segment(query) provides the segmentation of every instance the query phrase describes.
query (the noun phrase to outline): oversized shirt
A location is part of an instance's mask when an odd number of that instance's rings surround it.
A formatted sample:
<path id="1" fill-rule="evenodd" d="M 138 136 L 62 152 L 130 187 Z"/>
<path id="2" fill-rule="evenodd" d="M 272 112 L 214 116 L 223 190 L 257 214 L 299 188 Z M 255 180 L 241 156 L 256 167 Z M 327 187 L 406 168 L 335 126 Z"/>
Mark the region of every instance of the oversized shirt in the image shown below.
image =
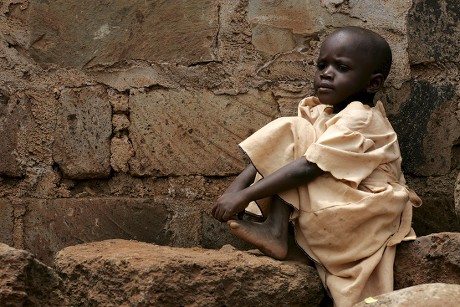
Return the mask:
<path id="1" fill-rule="evenodd" d="M 393 291 L 393 268 L 396 244 L 403 240 L 414 239 L 415 235 L 411 227 L 412 206 L 419 206 L 421 202 L 417 195 L 407 187 L 401 168 L 401 156 L 396 134 L 386 116 L 383 106 L 379 100 L 373 108 L 356 101 L 335 115 L 330 106 L 321 105 L 316 97 L 307 97 L 300 102 L 297 117 L 282 117 L 271 122 L 239 144 L 258 171 L 257 180 L 270 174 L 287 164 L 303 156 L 310 162 L 317 164 L 325 173 L 307 184 L 277 195 L 294 208 L 291 217 L 295 231 L 295 238 L 299 246 L 313 259 L 324 286 L 332 297 L 336 306 L 350 306 L 369 296 Z M 258 201 L 261 211 L 265 213 L 266 202 Z M 254 212 L 255 208 L 250 206 L 247 210 Z"/>

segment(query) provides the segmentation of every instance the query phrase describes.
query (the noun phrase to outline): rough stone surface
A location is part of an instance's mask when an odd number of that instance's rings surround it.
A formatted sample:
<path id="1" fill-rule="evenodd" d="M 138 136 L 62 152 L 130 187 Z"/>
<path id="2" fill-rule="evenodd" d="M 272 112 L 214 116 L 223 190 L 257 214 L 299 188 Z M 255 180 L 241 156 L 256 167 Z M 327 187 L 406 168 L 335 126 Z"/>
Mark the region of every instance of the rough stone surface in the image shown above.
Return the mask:
<path id="1" fill-rule="evenodd" d="M 125 134 L 120 137 L 113 137 L 111 141 L 111 166 L 115 172 L 121 172 L 125 173 L 129 171 L 129 160 L 134 156 L 134 152 L 132 144 L 129 139 Z"/>
<path id="2" fill-rule="evenodd" d="M 427 81 L 420 80 L 411 82 L 411 97 L 401 107 L 397 116 L 390 117 L 395 129 L 398 134 L 405 171 L 415 174 L 426 176 L 443 175 L 449 172 L 451 168 L 452 154 L 452 146 L 455 141 L 460 135 L 460 128 L 455 113 L 456 107 L 452 102 L 456 92 L 456 86 L 450 82 L 438 85 L 431 84 Z M 436 146 L 433 146 L 433 140 L 436 140 Z"/>
<path id="3" fill-rule="evenodd" d="M 27 127 L 30 126 L 31 118 L 31 114 L 30 107 L 26 101 L 18 99 L 9 99 L 9 97 L 2 95 L 2 100 L 0 104 L 0 129 L 3 135 L 0 139 L 0 155 L 2 158 L 0 161 L 0 175 L 15 177 L 22 177 L 25 173 L 24 161 L 21 161 L 21 157 L 18 156 L 19 152 L 17 150 L 18 145 L 18 140 L 22 131 L 28 130 Z"/>
<path id="4" fill-rule="evenodd" d="M 458 38 L 460 34 L 460 29 L 458 25 L 460 20 L 460 3 L 456 0 L 433 1 L 429 0 L 413 0 L 413 5 L 408 16 L 408 21 L 411 26 L 408 34 L 409 40 L 408 50 L 410 55 L 411 63 L 417 64 L 421 63 L 443 61 L 452 62 L 456 62 L 460 61 L 460 52 L 458 46 Z M 439 32 L 440 36 L 434 34 Z"/>
<path id="5" fill-rule="evenodd" d="M 61 93 L 54 147 L 53 146 L 54 159 L 59 166 L 65 178 L 80 179 L 103 178 L 110 176 L 110 138 L 112 131 L 111 115 L 112 113 L 110 104 L 108 100 L 106 91 L 101 87 L 85 87 L 87 88 L 64 90 Z"/>
<path id="6" fill-rule="evenodd" d="M 408 24 L 405 19 L 399 18 L 403 15 L 410 9 L 412 4 L 411 1 L 396 1 L 384 3 L 371 0 L 354 1 L 336 0 L 322 0 L 321 2 L 326 5 L 331 12 L 339 11 L 344 13 L 348 13 L 351 17 L 356 18 L 364 22 L 372 24 L 376 28 L 390 28 L 399 33 L 404 33 Z M 369 7 L 373 7 L 373 9 L 369 11 Z"/>
<path id="7" fill-rule="evenodd" d="M 209 176 L 235 173 L 242 170 L 242 154 L 238 149 L 237 144 L 261 126 L 267 123 L 275 117 L 277 109 L 270 92 L 262 93 L 255 91 L 246 94 L 233 97 L 229 96 L 215 96 L 212 92 L 204 91 L 194 93 L 182 90 L 159 90 L 148 93 L 138 93 L 130 97 L 130 137 L 136 154 L 130 161 L 130 172 L 136 176 L 147 176 L 201 174 Z M 264 100 L 264 104 L 257 103 Z"/>
<path id="8" fill-rule="evenodd" d="M 460 172 L 456 180 L 454 190 L 455 209 L 456 214 L 458 219 L 460 219 Z"/>
<path id="9" fill-rule="evenodd" d="M 107 240 L 99 242 L 87 243 L 64 248 L 56 255 L 54 270 L 44 265 L 28 252 L 0 244 L 0 306 L 7 306 L 149 306 L 153 305 L 170 306 L 219 306 L 240 305 L 245 306 L 255 301 L 257 306 L 277 306 L 281 305 L 298 306 L 317 306 L 324 297 L 321 283 L 314 268 L 310 266 L 305 256 L 297 250 L 290 250 L 287 261 L 277 261 L 263 255 L 256 250 L 240 251 L 229 245 L 225 245 L 219 251 L 200 248 L 177 248 L 126 240 Z M 419 238 L 414 242 L 404 243 L 398 248 L 395 269 L 396 291 L 375 297 L 364 306 L 457 306 L 459 291 L 459 233 L 441 233 Z"/>
<path id="10" fill-rule="evenodd" d="M 126 198 L 104 198 L 92 198 L 70 199 L 40 200 L 29 199 L 22 201 L 27 208 L 24 217 L 24 245 L 27 250 L 32 250 L 38 259 L 50 265 L 55 253 L 65 247 L 77 244 L 115 238 L 139 240 L 146 242 L 154 242 L 162 245 L 170 241 L 166 225 L 170 219 L 169 214 L 165 206 L 147 198 L 140 199 Z M 91 193 L 90 189 L 85 193 Z"/>
<path id="11" fill-rule="evenodd" d="M 127 95 L 123 95 L 112 89 L 109 89 L 108 92 L 109 96 L 109 100 L 112 107 L 112 111 L 117 114 L 118 113 L 122 113 L 126 114 L 129 113 L 129 106 L 128 99 L 129 99 Z M 112 72 L 107 75 L 111 76 L 115 74 Z"/>
<path id="12" fill-rule="evenodd" d="M 2 138 L 0 138 L 0 154 L 2 158 L 0 162 L 0 176 L 19 178 L 25 178 L 33 181 L 31 168 L 41 169 L 37 172 L 45 173 L 42 169 L 52 164 L 52 153 L 51 149 L 53 140 L 52 134 L 55 123 L 55 101 L 49 94 L 39 91 L 31 90 L 26 92 L 16 93 L 9 96 L 5 93 L 2 100 L 0 97 L 0 130 L 2 133 Z M 2 91 L 2 86 L 8 83 L 0 81 L 0 94 Z M 31 187 L 25 183 L 24 188 Z"/>
<path id="13" fill-rule="evenodd" d="M 120 92 L 126 91 L 132 88 L 146 88 L 154 86 L 159 86 L 167 88 L 177 88 L 178 84 L 174 80 L 174 76 L 171 76 L 167 69 L 159 65 L 152 65 L 148 67 L 134 67 L 121 70 L 97 71 L 93 72 L 94 78 L 98 81 Z M 113 105 L 114 111 L 127 111 L 127 100 L 122 100 L 120 103 Z M 122 109 L 117 108 L 118 104 Z"/>
<path id="14" fill-rule="evenodd" d="M 61 280 L 53 270 L 35 259 L 29 252 L 12 248 L 7 245 L 0 243 L 0 305 L 11 307 L 34 306 L 52 307 L 66 305 L 65 299 L 61 293 Z"/>
<path id="15" fill-rule="evenodd" d="M 12 237 L 14 224 L 14 217 L 13 208 L 11 204 L 8 200 L 0 198 L 0 242 L 8 245 L 12 245 L 13 241 Z"/>
<path id="16" fill-rule="evenodd" d="M 353 306 L 356 307 L 371 307 L 376 306 L 387 307 L 391 307 L 395 306 L 402 307 L 423 306 L 456 307 L 460 299 L 460 285 L 456 284 L 432 283 L 434 284 L 427 284 L 410 287 L 379 296 L 373 297 L 366 302 L 362 302 Z"/>
<path id="17" fill-rule="evenodd" d="M 108 64 L 131 59 L 144 59 L 154 61 L 166 61 L 192 63 L 211 61 L 215 59 L 213 49 L 218 29 L 218 5 L 216 0 L 196 1 L 175 1 L 174 3 L 161 1 L 144 1 L 133 3 L 132 1 L 96 2 L 90 0 L 82 1 L 61 1 L 30 1 L 26 16 L 17 14 L 30 26 L 29 51 L 38 62 L 84 67 L 89 67 L 101 64 Z M 69 51 L 75 52 L 69 57 Z"/>
<path id="18" fill-rule="evenodd" d="M 113 132 L 115 133 L 119 133 L 124 130 L 127 130 L 129 127 L 129 120 L 126 114 L 114 114 L 112 118 Z"/>
<path id="19" fill-rule="evenodd" d="M 455 212 L 454 200 L 444 195 L 434 196 L 427 196 L 423 197 L 423 204 L 421 207 L 413 209 L 413 222 L 416 233 L 420 236 L 428 235 L 433 233 L 448 232 L 460 232 L 460 217 Z"/>
<path id="20" fill-rule="evenodd" d="M 346 1 L 263 1 L 255 0 L 249 1 L 248 10 L 248 17 L 251 24 L 252 36 L 252 43 L 256 49 L 266 55 L 275 56 L 275 59 L 265 65 L 276 66 L 277 62 L 287 61 L 288 68 L 281 74 L 284 76 L 288 75 L 292 78 L 302 69 L 291 64 L 303 61 L 299 57 L 296 61 L 291 58 L 286 59 L 281 55 L 302 53 L 305 62 L 305 55 L 310 55 L 306 58 L 311 61 L 316 57 L 315 47 L 319 46 L 318 39 L 321 35 L 324 39 L 324 32 L 327 27 L 339 27 L 351 25 L 362 26 L 368 26 L 386 37 L 393 49 L 399 56 L 394 58 L 395 68 L 388 82 L 398 86 L 404 81 L 409 79 L 408 60 L 406 49 L 407 40 L 404 36 L 407 24 L 401 16 L 406 14 L 410 7 L 410 1 L 387 3 L 383 4 L 372 0 L 350 2 Z M 388 32 L 382 29 L 393 29 Z M 304 72 L 302 79 L 306 80 Z M 370 5 L 375 9 L 369 10 Z M 313 54 L 313 58 L 309 57 Z"/>
<path id="21" fill-rule="evenodd" d="M 116 240 L 102 241 L 65 248 L 56 255 L 56 269 L 60 272 L 71 307 L 86 301 L 99 306 L 230 306 L 246 306 L 252 302 L 260 306 L 317 306 L 323 294 L 321 284 L 314 268 L 302 263 L 290 261 L 282 262 L 263 256 L 258 253 L 240 252 L 228 246 L 218 251 L 197 248 L 187 249 L 164 247 L 132 241 Z"/>
<path id="22" fill-rule="evenodd" d="M 99 207 L 92 199 L 123 198 L 135 202 L 145 197 L 154 206 L 168 211 L 166 222 L 153 220 L 165 231 L 164 244 L 183 247 L 200 246 L 218 248 L 228 243 L 243 247 L 210 214 L 210 208 L 245 164 L 237 143 L 274 117 L 294 115 L 300 98 L 313 94 L 312 80 L 319 46 L 328 33 L 343 25 L 356 25 L 375 30 L 388 40 L 393 50 L 394 65 L 384 90 L 379 94 L 400 136 L 404 169 L 408 183 L 422 198 L 424 205 L 414 211 L 414 227 L 419 235 L 449 231 L 460 232 L 460 222 L 456 216 L 455 184 L 460 168 L 460 74 L 458 42 L 458 0 L 431 1 L 427 0 L 393 1 L 296 0 L 278 1 L 243 0 L 169 1 L 70 1 L 0 0 L 0 198 L 14 208 L 2 207 L 0 236 L 18 248 L 28 248 L 42 259 L 49 259 L 56 250 L 68 244 L 116 237 L 131 238 L 109 222 L 94 226 L 92 206 L 110 211 L 109 205 Z M 80 208 L 83 212 L 78 223 L 63 227 L 68 219 L 64 208 Z M 75 134 L 68 124 L 85 124 Z M 141 219 L 139 235 L 148 221 Z M 123 214 L 132 215 L 128 205 Z"/>
<path id="23" fill-rule="evenodd" d="M 0 155 L 2 158 L 0 162 L 0 176 L 19 178 L 24 179 L 22 187 L 25 190 L 39 187 L 38 181 L 44 177 L 44 174 L 48 172 L 47 168 L 53 164 L 52 154 L 53 134 L 56 123 L 56 101 L 53 94 L 47 92 L 41 89 L 29 89 L 22 92 L 16 92 L 8 95 L 10 81 L 0 79 L 0 94 L 0 108 L 0 130 L 2 133 L 2 138 L 0 138 Z"/>
<path id="24" fill-rule="evenodd" d="M 395 289 L 399 289 L 427 283 L 447 283 L 460 284 L 460 233 L 439 233 L 417 238 L 415 241 L 405 242 L 398 246 L 395 262 Z"/>

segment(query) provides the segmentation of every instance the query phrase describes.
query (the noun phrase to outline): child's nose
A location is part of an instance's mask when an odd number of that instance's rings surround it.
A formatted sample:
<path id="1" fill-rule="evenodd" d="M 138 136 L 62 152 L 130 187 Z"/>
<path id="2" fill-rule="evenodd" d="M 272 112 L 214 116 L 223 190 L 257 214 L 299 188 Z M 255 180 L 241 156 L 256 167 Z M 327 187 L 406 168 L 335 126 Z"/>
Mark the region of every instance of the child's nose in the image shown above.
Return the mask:
<path id="1" fill-rule="evenodd" d="M 333 73 L 332 68 L 331 66 L 326 66 L 321 72 L 320 76 L 323 78 L 327 78 L 328 79 L 333 77 Z"/>

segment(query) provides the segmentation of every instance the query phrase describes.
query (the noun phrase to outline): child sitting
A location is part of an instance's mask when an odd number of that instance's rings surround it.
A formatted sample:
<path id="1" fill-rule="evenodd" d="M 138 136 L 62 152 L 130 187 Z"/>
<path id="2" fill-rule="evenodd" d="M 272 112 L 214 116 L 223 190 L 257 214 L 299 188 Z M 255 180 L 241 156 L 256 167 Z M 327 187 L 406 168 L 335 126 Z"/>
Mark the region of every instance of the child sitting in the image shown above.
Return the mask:
<path id="1" fill-rule="evenodd" d="M 388 120 L 381 102 L 374 103 L 374 96 L 381 89 L 390 70 L 392 58 L 390 46 L 381 36 L 369 30 L 357 27 L 346 27 L 333 32 L 321 45 L 314 82 L 316 96 L 303 99 L 299 105 L 297 117 L 282 117 L 268 124 L 243 141 L 240 146 L 251 162 L 218 200 L 212 211 L 213 217 L 222 222 L 227 222 L 232 232 L 237 236 L 253 244 L 265 254 L 276 259 L 284 259 L 288 251 L 288 232 L 289 220 L 293 224 L 296 242 L 314 262 L 324 286 L 337 306 L 350 306 L 367 297 L 393 291 L 393 267 L 396 245 L 403 240 L 415 239 L 415 234 L 411 228 L 412 206 L 419 206 L 421 202 L 417 195 L 406 186 L 401 167 L 401 156 L 396 134 Z M 245 210 L 251 201 L 257 201 L 261 211 L 266 217 L 265 222 L 259 223 L 235 219 L 236 215 Z"/>

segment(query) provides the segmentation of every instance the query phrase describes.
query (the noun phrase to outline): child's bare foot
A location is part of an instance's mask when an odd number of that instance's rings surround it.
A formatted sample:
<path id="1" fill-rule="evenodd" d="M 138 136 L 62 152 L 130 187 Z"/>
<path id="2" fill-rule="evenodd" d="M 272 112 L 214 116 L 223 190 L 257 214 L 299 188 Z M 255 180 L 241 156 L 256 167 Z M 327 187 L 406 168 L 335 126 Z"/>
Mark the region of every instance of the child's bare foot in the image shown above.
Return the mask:
<path id="1" fill-rule="evenodd" d="M 228 224 L 233 234 L 246 241 L 254 245 L 262 252 L 266 255 L 278 260 L 282 260 L 286 258 L 288 250 L 288 234 L 287 227 L 278 227 L 280 230 L 276 229 L 277 227 L 272 227 L 267 223 L 258 223 L 239 220 L 239 221 L 229 219 Z"/>

